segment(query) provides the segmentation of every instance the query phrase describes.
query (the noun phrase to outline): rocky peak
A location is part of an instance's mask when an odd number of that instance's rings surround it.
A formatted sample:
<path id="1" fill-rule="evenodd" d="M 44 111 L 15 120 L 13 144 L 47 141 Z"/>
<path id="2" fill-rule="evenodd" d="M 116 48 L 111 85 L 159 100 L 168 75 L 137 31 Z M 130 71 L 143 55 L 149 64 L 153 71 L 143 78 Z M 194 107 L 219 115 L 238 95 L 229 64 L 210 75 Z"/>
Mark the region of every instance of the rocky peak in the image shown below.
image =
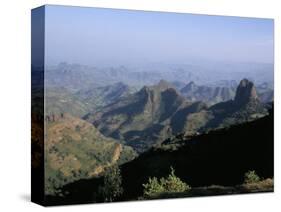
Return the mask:
<path id="1" fill-rule="evenodd" d="M 168 90 L 166 89 L 173 88 L 173 85 L 169 83 L 169 82 L 162 79 L 163 80 L 160 80 L 158 84 L 154 86 L 153 87 L 161 91 Z"/>
<path id="2" fill-rule="evenodd" d="M 142 96 L 143 94 L 148 95 L 153 94 L 154 96 L 159 95 L 164 91 L 169 90 L 167 89 L 171 89 L 175 90 L 173 86 L 174 85 L 172 85 L 168 82 L 164 80 L 160 80 L 159 83 L 151 86 L 144 86 L 139 92 Z"/>
<path id="3" fill-rule="evenodd" d="M 186 92 L 194 91 L 196 89 L 197 85 L 192 81 L 188 83 L 185 87 L 181 89 L 181 92 L 185 93 Z"/>
<path id="4" fill-rule="evenodd" d="M 246 79 L 242 79 L 244 80 L 241 80 L 239 85 L 237 88 L 235 97 L 234 101 L 238 104 L 246 104 L 254 100 L 258 100 L 258 98 L 255 86 L 254 86 L 253 82 L 250 81 Z"/>

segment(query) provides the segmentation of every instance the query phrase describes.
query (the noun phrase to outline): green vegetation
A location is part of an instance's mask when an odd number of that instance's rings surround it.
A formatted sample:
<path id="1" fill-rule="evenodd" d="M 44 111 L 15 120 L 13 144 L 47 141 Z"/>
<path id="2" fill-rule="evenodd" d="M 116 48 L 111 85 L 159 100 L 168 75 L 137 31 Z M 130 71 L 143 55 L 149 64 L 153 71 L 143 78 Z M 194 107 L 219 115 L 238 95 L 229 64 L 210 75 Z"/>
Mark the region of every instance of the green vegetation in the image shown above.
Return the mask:
<path id="1" fill-rule="evenodd" d="M 149 197 L 159 194 L 164 192 L 165 189 L 164 188 L 160 179 L 160 183 L 156 177 L 152 177 L 154 178 L 149 178 L 148 183 L 147 183 L 143 185 L 144 189 L 144 196 Z"/>
<path id="2" fill-rule="evenodd" d="M 126 96 L 136 91 L 136 89 L 128 86 L 122 83 L 116 83 L 111 85 L 99 87 L 90 87 L 86 89 L 79 89 L 77 92 L 76 89 L 69 89 L 62 87 L 51 87 L 46 90 L 46 114 L 49 115 L 63 113 L 68 113 L 74 116 L 81 117 L 85 116 L 87 113 L 98 110 L 106 105 L 111 103 L 124 96 Z"/>
<path id="3" fill-rule="evenodd" d="M 167 178 L 161 178 L 159 181 L 156 177 L 150 178 L 149 177 L 148 183 L 144 184 L 143 183 L 144 191 L 144 196 L 147 198 L 151 198 L 156 197 L 162 194 L 167 193 L 173 193 L 188 192 L 191 188 L 190 186 L 185 183 L 181 181 L 181 179 L 176 176 L 174 172 L 176 171 L 171 167 L 171 172 Z"/>
<path id="4" fill-rule="evenodd" d="M 127 144 L 131 146 L 137 151 L 141 153 L 147 150 L 154 145 L 178 133 L 184 133 L 188 135 L 192 135 L 214 129 L 227 127 L 241 123 L 252 121 L 267 114 L 266 110 L 257 97 L 255 88 L 252 82 L 245 80 L 239 85 L 240 91 L 235 96 L 235 100 L 230 100 L 218 103 L 210 107 L 205 102 L 191 102 L 186 99 L 167 82 L 163 80 L 157 84 L 152 86 L 145 86 L 140 90 L 134 94 L 125 96 L 117 101 L 102 108 L 98 111 L 90 112 L 85 118 L 88 122 L 92 123 L 106 136 L 121 140 L 125 140 Z"/>
<path id="5" fill-rule="evenodd" d="M 177 127 L 171 127 L 169 124 L 177 111 L 182 107 L 186 108 L 189 112 L 197 112 L 196 108 L 193 108 L 191 103 L 186 102 L 185 98 L 180 95 L 169 83 L 162 80 L 157 85 L 151 86 L 145 86 L 139 91 L 131 95 L 129 95 L 113 103 L 102 108 L 100 111 L 88 114 L 86 118 L 87 121 L 94 124 L 104 135 L 118 139 L 125 140 L 127 144 L 133 147 L 137 152 L 143 152 L 149 149 L 154 144 L 170 137 Z M 179 114 L 175 117 L 182 117 L 187 114 Z M 179 124 L 184 126 L 185 120 Z"/>
<path id="6" fill-rule="evenodd" d="M 70 91 L 64 88 L 59 87 L 57 88 L 50 88 L 46 89 L 45 103 L 46 115 L 58 114 L 63 113 L 68 113 L 74 116 L 81 117 L 85 115 L 90 109 L 89 105 L 85 104 L 86 103 L 82 101 Z"/>
<path id="7" fill-rule="evenodd" d="M 267 117 L 250 123 L 236 124 L 249 121 L 252 114 L 254 119 L 258 118 L 257 111 L 263 115 L 264 108 L 255 97 L 249 96 L 249 101 L 236 102 L 232 100 L 214 105 L 210 107 L 200 102 L 191 103 L 187 101 L 165 82 L 161 81 L 157 86 L 145 87 L 135 94 L 128 95 L 127 87 L 119 84 L 119 88 L 117 94 L 114 88 L 73 91 L 49 89 L 47 93 L 46 128 L 47 138 L 45 144 L 45 190 L 47 195 L 64 197 L 74 194 L 65 190 L 67 184 L 85 179 L 96 182 L 88 186 L 91 195 L 90 200 L 108 202 L 119 200 L 132 199 L 139 197 L 148 199 L 216 194 L 268 190 L 273 190 L 273 180 L 261 180 L 255 171 L 248 171 L 244 176 L 244 184 L 239 186 L 243 172 L 237 177 L 235 173 L 241 171 L 241 161 L 245 163 L 245 167 L 254 167 L 258 170 L 262 170 L 260 158 L 268 158 L 270 151 L 264 151 L 265 147 L 271 150 L 271 144 L 262 142 L 270 140 L 270 127 L 273 122 Z M 235 183 L 232 188 L 211 184 L 214 182 L 219 184 L 218 176 L 228 183 Z M 168 168 L 172 165 L 177 167 L 177 177 L 174 169 L 166 176 Z M 135 149 L 141 153 L 152 147 L 148 152 L 133 160 L 137 156 Z M 223 170 L 220 165 L 222 160 L 230 165 Z M 190 185 L 204 185 L 205 187 L 191 189 Z M 122 169 L 122 177 L 118 166 L 127 162 Z M 148 177 L 156 174 L 161 177 Z M 83 116 L 87 121 L 77 117 Z M 84 189 L 79 195 L 84 195 Z M 123 196 L 123 186 L 125 191 Z M 88 113 L 90 108 L 92 112 Z"/>
<path id="8" fill-rule="evenodd" d="M 246 172 L 244 176 L 244 183 L 247 184 L 256 183 L 260 181 L 261 180 L 259 176 L 258 176 L 254 170 L 252 170 L 247 172 Z"/>
<path id="9" fill-rule="evenodd" d="M 122 183 L 122 178 L 121 176 L 119 167 L 116 165 L 114 165 L 112 166 L 106 170 L 104 177 L 104 181 L 103 186 L 99 188 L 99 192 L 103 198 L 104 201 L 107 202 L 111 202 L 115 200 L 120 196 L 122 195 L 123 191 L 123 189 L 121 185 Z"/>
<path id="10" fill-rule="evenodd" d="M 45 183 L 47 195 L 56 195 L 60 194 L 60 188 L 69 183 L 82 179 L 87 179 L 95 177 L 102 176 L 107 168 L 115 164 L 122 164 L 131 160 L 137 156 L 131 148 L 118 143 L 114 140 L 103 136 L 94 126 L 81 119 L 65 114 L 63 118 L 59 118 L 55 121 L 49 121 L 47 125 L 47 131 L 48 135 L 45 149 L 46 155 L 45 164 L 46 174 Z"/>

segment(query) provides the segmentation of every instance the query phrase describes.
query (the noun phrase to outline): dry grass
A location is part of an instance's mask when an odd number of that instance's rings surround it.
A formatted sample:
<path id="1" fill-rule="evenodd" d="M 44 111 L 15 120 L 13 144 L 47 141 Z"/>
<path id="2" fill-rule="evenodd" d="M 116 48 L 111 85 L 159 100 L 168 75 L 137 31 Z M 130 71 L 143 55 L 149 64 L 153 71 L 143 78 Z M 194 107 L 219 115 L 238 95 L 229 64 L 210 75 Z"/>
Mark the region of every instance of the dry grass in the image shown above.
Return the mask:
<path id="1" fill-rule="evenodd" d="M 94 177 L 100 175 L 105 169 L 118 161 L 120 157 L 122 149 L 122 145 L 117 143 L 112 139 L 104 137 L 93 125 L 85 121 L 67 114 L 65 114 L 63 118 L 59 118 L 54 121 L 47 123 L 47 136 L 45 148 L 46 160 L 46 172 L 47 186 L 49 193 L 53 193 L 56 187 L 60 187 L 65 184 L 84 178 Z"/>
<path id="2" fill-rule="evenodd" d="M 244 184 L 241 186 L 241 189 L 247 192 L 251 192 L 266 191 L 273 191 L 274 184 L 274 180 L 269 178 L 268 179 L 262 180 L 258 182 L 254 183 L 250 183 Z"/>

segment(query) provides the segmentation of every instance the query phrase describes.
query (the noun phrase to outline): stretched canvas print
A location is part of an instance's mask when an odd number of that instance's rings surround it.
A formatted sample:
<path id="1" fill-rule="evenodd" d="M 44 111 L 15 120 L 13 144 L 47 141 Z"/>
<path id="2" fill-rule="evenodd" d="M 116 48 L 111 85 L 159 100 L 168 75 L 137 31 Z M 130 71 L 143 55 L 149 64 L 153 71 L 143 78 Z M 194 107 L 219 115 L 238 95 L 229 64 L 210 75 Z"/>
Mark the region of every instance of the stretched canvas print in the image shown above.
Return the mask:
<path id="1" fill-rule="evenodd" d="M 53 205 L 145 200 L 265 192 L 272 192 L 274 183 L 273 156 L 274 38 L 274 23 L 273 19 L 200 15 L 179 13 L 155 12 L 48 5 L 32 9 L 32 201 L 44 205 Z"/>

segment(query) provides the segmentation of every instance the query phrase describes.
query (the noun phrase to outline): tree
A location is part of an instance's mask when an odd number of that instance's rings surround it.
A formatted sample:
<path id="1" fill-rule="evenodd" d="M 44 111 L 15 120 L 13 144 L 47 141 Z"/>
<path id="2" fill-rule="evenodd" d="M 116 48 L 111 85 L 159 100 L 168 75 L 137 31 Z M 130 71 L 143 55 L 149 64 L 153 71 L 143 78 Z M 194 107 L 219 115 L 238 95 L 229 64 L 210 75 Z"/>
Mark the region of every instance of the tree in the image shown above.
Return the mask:
<path id="1" fill-rule="evenodd" d="M 260 181 L 260 177 L 258 176 L 254 170 L 253 170 L 246 172 L 244 176 L 244 182 L 245 184 L 256 183 Z"/>
<path id="2" fill-rule="evenodd" d="M 148 183 L 144 184 L 143 183 L 144 191 L 144 196 L 147 197 L 155 197 L 161 194 L 162 193 L 173 193 L 186 192 L 190 190 L 191 189 L 189 185 L 188 185 L 175 175 L 175 171 L 171 166 L 171 173 L 165 178 L 161 178 L 159 181 L 156 177 L 150 178 L 149 177 Z"/>
<path id="3" fill-rule="evenodd" d="M 106 170 L 104 177 L 104 182 L 102 187 L 100 187 L 99 191 L 102 196 L 104 201 L 107 202 L 111 202 L 115 200 L 120 196 L 123 194 L 122 182 L 122 178 L 121 176 L 119 167 L 116 165 L 114 165 L 112 166 Z"/>

